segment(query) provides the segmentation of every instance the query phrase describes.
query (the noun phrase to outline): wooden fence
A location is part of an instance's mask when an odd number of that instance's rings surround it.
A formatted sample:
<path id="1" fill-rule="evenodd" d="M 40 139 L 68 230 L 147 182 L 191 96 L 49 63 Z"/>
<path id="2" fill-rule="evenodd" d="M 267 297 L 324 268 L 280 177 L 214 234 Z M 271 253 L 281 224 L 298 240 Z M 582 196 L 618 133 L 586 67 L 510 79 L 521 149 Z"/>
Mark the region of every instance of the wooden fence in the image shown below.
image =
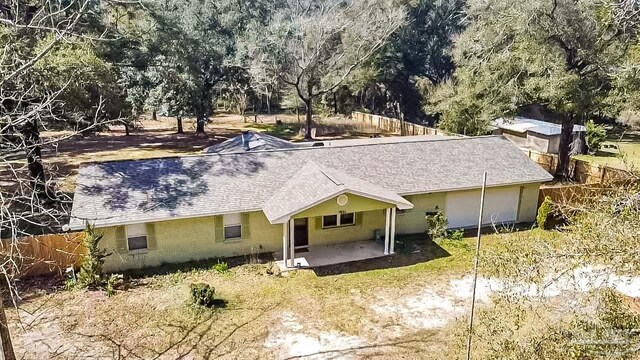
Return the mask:
<path id="1" fill-rule="evenodd" d="M 85 253 L 83 242 L 84 232 L 77 232 L 73 233 L 41 235 L 21 238 L 14 242 L 10 240 L 2 240 L 0 243 L 0 252 L 4 262 L 10 258 L 15 261 L 18 268 L 20 277 L 27 277 L 55 273 L 62 274 L 67 267 L 79 265 L 81 255 Z"/>
<path id="2" fill-rule="evenodd" d="M 559 204 L 571 203 L 577 200 L 590 199 L 594 199 L 610 191 L 611 189 L 597 184 L 593 185 L 581 184 L 572 184 L 568 185 L 556 185 L 545 187 L 541 187 L 539 193 L 538 206 L 540 206 L 546 197 L 550 197 L 553 202 Z"/>
<path id="3" fill-rule="evenodd" d="M 439 135 L 464 137 L 464 135 L 448 133 L 442 130 L 422 125 L 416 124 L 406 121 L 402 121 L 398 119 L 365 113 L 359 112 L 352 112 L 351 119 L 358 123 L 364 123 L 369 125 L 389 132 L 402 133 L 401 129 L 404 127 L 404 135 L 414 136 L 415 135 Z"/>
<path id="4" fill-rule="evenodd" d="M 592 164 L 585 160 L 572 159 L 570 166 L 573 172 L 576 182 L 583 184 L 621 185 L 637 179 L 629 172 L 624 170 L 611 167 Z M 352 120 L 358 123 L 365 123 L 387 131 L 398 133 L 403 125 L 405 130 L 404 135 L 437 135 L 458 136 L 463 137 L 465 135 L 453 134 L 437 129 L 392 118 L 376 115 L 358 112 L 352 112 Z M 524 153 L 548 172 L 554 175 L 558 160 L 558 156 L 554 154 L 541 153 L 534 150 L 523 149 Z"/>

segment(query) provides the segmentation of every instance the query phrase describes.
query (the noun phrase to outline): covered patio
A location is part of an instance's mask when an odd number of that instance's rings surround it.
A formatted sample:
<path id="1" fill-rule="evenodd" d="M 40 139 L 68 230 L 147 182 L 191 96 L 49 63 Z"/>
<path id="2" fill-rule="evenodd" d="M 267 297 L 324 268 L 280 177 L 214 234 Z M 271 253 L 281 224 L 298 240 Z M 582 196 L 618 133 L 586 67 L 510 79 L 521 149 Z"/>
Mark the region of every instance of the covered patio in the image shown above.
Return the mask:
<path id="1" fill-rule="evenodd" d="M 384 244 L 373 240 L 366 240 L 364 241 L 357 241 L 344 243 L 316 246 L 311 246 L 308 251 L 299 253 L 293 260 L 293 267 L 290 261 L 286 263 L 281 254 L 276 258 L 281 259 L 276 262 L 281 271 L 293 270 L 299 268 L 312 268 L 355 261 L 377 258 L 390 255 L 384 252 Z"/>
<path id="2" fill-rule="evenodd" d="M 281 259 L 282 269 L 291 268 L 320 266 L 384 256 L 394 253 L 396 209 L 410 209 L 414 205 L 392 191 L 351 176 L 331 168 L 308 162 L 297 174 L 288 180 L 283 187 L 270 198 L 262 209 L 271 224 L 282 224 L 283 233 Z"/>

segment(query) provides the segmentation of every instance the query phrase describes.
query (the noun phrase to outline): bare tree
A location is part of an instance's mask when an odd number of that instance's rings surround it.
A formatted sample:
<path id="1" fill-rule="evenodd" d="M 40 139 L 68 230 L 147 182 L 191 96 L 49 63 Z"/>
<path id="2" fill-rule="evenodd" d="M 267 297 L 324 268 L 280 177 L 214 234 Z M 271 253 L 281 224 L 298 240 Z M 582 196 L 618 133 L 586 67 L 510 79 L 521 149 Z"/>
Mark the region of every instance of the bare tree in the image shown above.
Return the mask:
<path id="1" fill-rule="evenodd" d="M 390 35 L 404 23 L 405 9 L 384 0 L 377 1 L 373 0 L 334 0 L 318 1 L 306 0 L 304 1 L 289 1 L 286 7 L 275 15 L 267 29 L 259 29 L 254 56 L 263 59 L 262 65 L 268 68 L 265 72 L 276 74 L 281 82 L 294 88 L 297 95 L 306 106 L 306 138 L 311 139 L 313 105 L 314 99 L 333 91 L 351 75 L 353 71 L 370 58 L 386 43 Z"/>
<path id="2" fill-rule="evenodd" d="M 10 0 L 0 4 L 1 41 L 0 54 L 0 203 L 0 235 L 3 254 L 0 268 L 2 297 L 9 297 L 16 307 L 20 298 L 14 281 L 21 275 L 23 263 L 30 261 L 21 253 L 20 238 L 45 232 L 49 229 L 61 229 L 69 212 L 70 196 L 58 190 L 52 175 L 42 158 L 42 147 L 53 146 L 84 131 L 92 131 L 108 123 L 100 115 L 106 103 L 102 98 L 92 104 L 93 118 L 87 118 L 85 113 L 70 115 L 69 109 L 64 109 L 64 103 L 60 98 L 68 84 L 57 84 L 53 89 L 39 86 L 35 73 L 40 62 L 58 46 L 83 40 L 100 41 L 108 38 L 107 32 L 94 24 L 109 1 L 74 0 L 66 2 L 52 1 L 33 2 L 24 0 Z M 2 299 L 0 297 L 0 336 L 3 359 L 15 359 Z M 41 129 L 47 129 L 51 124 L 62 125 L 71 130 L 61 137 L 43 140 L 40 136 Z M 111 119 L 119 123 L 123 119 Z M 37 42 L 40 46 L 31 46 Z"/>

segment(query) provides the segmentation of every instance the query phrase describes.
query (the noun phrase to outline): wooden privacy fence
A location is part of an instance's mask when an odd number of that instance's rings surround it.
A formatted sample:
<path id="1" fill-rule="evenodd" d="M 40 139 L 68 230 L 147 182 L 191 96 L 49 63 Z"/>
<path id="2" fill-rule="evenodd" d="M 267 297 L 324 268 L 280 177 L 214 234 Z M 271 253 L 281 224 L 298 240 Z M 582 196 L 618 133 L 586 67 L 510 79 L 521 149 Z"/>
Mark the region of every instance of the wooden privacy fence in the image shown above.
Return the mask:
<path id="1" fill-rule="evenodd" d="M 570 167 L 573 171 L 575 181 L 582 184 L 622 185 L 637 180 L 629 171 L 606 166 L 596 165 L 584 160 L 571 159 Z M 463 135 L 448 133 L 442 130 L 408 122 L 393 118 L 359 112 L 352 112 L 352 119 L 357 123 L 364 123 L 391 132 L 400 133 L 401 126 L 404 126 L 404 135 L 441 135 L 466 137 Z M 524 153 L 548 172 L 554 175 L 558 162 L 558 156 L 554 154 L 543 153 L 528 149 L 523 149 Z"/>
<path id="2" fill-rule="evenodd" d="M 15 241 L 4 239 L 0 242 L 0 251 L 4 263 L 8 260 L 15 261 L 19 271 L 18 277 L 27 277 L 55 273 L 62 274 L 67 267 L 80 265 L 81 256 L 86 252 L 83 243 L 84 235 L 83 231 L 74 233 L 54 234 L 33 236 L 21 238 Z"/>
<path id="3" fill-rule="evenodd" d="M 351 119 L 358 123 L 364 123 L 369 125 L 389 132 L 402 133 L 401 129 L 404 128 L 404 135 L 435 135 L 454 136 L 465 137 L 464 135 L 448 133 L 442 130 L 397 119 L 371 114 L 359 112 L 352 112 Z"/>
<path id="4" fill-rule="evenodd" d="M 538 205 L 539 207 L 547 196 L 555 203 L 561 204 L 568 203 L 583 199 L 597 198 L 601 195 L 611 190 L 608 188 L 597 185 L 575 184 L 570 185 L 557 185 L 546 187 L 542 187 L 540 188 Z"/>

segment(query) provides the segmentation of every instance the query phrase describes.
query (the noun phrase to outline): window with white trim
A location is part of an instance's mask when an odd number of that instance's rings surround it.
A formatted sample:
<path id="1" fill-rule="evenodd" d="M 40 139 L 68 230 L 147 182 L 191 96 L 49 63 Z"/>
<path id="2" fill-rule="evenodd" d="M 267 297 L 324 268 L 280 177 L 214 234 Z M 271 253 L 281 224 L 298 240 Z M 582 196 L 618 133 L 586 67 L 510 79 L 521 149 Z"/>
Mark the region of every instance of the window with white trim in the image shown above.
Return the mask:
<path id="1" fill-rule="evenodd" d="M 241 221 L 242 221 L 240 212 L 235 214 L 227 214 L 223 215 L 224 235 L 224 239 L 227 240 L 237 239 L 241 239 L 242 235 L 242 225 Z"/>
<path id="2" fill-rule="evenodd" d="M 145 224 L 132 224 L 126 226 L 127 247 L 129 251 L 144 250 L 148 249 L 148 242 Z"/>
<path id="3" fill-rule="evenodd" d="M 322 217 L 322 227 L 327 228 L 355 225 L 355 213 L 351 213 L 343 213 L 332 215 L 327 215 Z"/>

